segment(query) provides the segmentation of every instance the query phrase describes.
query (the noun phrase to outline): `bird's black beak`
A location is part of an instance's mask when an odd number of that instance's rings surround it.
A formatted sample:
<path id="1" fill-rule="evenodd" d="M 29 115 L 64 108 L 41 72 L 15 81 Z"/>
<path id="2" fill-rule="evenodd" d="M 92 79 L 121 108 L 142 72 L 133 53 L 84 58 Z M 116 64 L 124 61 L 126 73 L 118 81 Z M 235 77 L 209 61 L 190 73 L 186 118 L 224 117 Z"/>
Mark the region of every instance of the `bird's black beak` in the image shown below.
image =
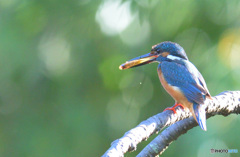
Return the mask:
<path id="1" fill-rule="evenodd" d="M 150 53 L 143 55 L 132 59 L 121 65 L 119 67 L 120 70 L 128 69 L 134 67 L 140 66 L 146 64 L 150 64 L 148 63 L 154 62 L 159 55 L 157 54 L 153 54 Z"/>

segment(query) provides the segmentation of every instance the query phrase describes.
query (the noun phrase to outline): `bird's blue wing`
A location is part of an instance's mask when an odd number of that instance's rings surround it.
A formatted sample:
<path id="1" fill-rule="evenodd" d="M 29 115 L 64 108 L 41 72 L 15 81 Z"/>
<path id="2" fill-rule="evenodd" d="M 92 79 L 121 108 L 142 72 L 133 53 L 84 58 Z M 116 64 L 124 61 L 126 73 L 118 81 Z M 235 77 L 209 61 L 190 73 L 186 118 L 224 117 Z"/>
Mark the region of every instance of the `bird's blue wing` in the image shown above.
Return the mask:
<path id="1" fill-rule="evenodd" d="M 200 73 L 191 62 L 187 61 L 183 61 L 182 63 L 163 61 L 160 65 L 162 67 L 160 67 L 164 77 L 168 84 L 172 85 L 170 86 L 175 86 L 179 88 L 190 102 L 199 104 L 203 104 L 205 99 L 205 95 L 209 92 L 208 91 L 202 84 L 199 80 L 204 81 L 204 85 L 205 83 L 205 82 Z"/>

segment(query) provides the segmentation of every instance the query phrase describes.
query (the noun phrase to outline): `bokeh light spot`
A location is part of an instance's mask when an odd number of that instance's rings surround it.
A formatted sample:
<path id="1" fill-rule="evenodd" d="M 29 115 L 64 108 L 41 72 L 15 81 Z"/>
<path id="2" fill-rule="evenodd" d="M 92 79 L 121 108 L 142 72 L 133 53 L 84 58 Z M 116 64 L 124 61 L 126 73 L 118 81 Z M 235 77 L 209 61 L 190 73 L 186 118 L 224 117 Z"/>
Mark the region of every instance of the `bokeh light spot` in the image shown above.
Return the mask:
<path id="1" fill-rule="evenodd" d="M 141 24 L 139 18 L 138 16 L 129 26 L 129 27 L 124 30 L 120 35 L 120 38 L 123 40 L 121 41 L 129 45 L 138 45 L 144 43 L 149 38 L 150 34 L 150 25 L 148 21 L 146 20 L 144 20 Z"/>
<path id="2" fill-rule="evenodd" d="M 70 46 L 67 41 L 63 38 L 59 36 L 54 36 L 56 35 L 52 36 L 43 36 L 39 44 L 39 56 L 40 58 L 44 63 L 46 67 L 46 69 L 50 75 L 59 75 L 64 73 L 67 69 L 69 65 L 70 61 Z"/>
<path id="3" fill-rule="evenodd" d="M 122 4 L 121 0 L 105 0 L 102 5 L 100 5 L 96 14 L 96 20 L 99 24 L 101 28 L 102 32 L 103 32 L 108 35 L 114 35 L 123 31 L 131 22 L 134 18 L 135 17 L 131 14 L 130 7 L 130 3 L 131 2 L 127 1 L 123 3 Z"/>
<path id="4" fill-rule="evenodd" d="M 239 80 L 240 74 L 240 61 L 239 63 L 240 55 L 240 29 L 231 29 L 224 32 L 221 39 L 220 40 L 218 46 L 218 55 L 222 62 L 223 63 L 234 71 L 233 76 L 237 79 L 235 80 Z"/>

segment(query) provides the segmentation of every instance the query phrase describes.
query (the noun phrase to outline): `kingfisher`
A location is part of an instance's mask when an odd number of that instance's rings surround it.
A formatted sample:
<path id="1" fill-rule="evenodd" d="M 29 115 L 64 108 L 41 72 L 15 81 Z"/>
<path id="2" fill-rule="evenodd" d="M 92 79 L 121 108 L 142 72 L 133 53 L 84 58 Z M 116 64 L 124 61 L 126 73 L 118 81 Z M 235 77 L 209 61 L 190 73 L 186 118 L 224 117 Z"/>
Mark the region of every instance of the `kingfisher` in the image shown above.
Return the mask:
<path id="1" fill-rule="evenodd" d="M 170 41 L 166 41 L 152 46 L 151 52 L 144 55 L 134 58 L 119 66 L 119 70 L 127 69 L 147 64 L 154 62 L 158 62 L 159 63 L 157 71 L 161 83 L 164 88 L 170 95 L 175 101 L 175 106 L 171 107 L 164 110 L 171 110 L 176 113 L 175 107 L 179 106 L 184 109 L 188 108 L 192 115 L 201 128 L 205 131 L 207 130 L 206 123 L 206 115 L 204 101 L 207 99 L 212 99 L 212 98 L 208 90 L 207 86 L 203 77 L 196 67 L 190 62 L 183 48 L 178 44 Z"/>

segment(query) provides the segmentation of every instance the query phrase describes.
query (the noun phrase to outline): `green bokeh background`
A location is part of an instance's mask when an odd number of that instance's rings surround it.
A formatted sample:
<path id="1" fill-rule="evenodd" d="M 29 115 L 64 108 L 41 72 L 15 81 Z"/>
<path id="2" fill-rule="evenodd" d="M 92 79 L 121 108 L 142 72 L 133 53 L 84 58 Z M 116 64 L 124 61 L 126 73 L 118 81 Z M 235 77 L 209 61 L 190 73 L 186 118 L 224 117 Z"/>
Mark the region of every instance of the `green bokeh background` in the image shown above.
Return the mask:
<path id="1" fill-rule="evenodd" d="M 210 93 L 214 96 L 226 90 L 240 90 L 240 1 L 236 0 L 203 1 L 187 0 L 134 0 L 130 1 L 112 0 L 99 1 L 88 0 L 0 0 L 0 157 L 56 157 L 101 156 L 110 146 L 111 142 L 120 137 L 127 131 L 146 119 L 160 112 L 174 103 L 173 99 L 167 94 L 161 86 L 156 72 L 157 63 L 123 71 L 118 70 L 118 66 L 129 59 L 149 52 L 152 45 L 168 40 L 178 42 L 186 51 L 190 60 L 194 63 L 206 80 Z M 162 156 L 213 156 L 210 152 L 210 148 L 223 149 L 240 149 L 240 116 L 232 115 L 227 117 L 215 116 L 207 121 L 208 132 L 204 132 L 197 126 L 171 144 Z M 126 154 L 126 156 L 135 156 L 153 137 L 148 140 L 139 144 L 136 152 Z M 218 156 L 239 156 L 239 154 L 214 154 Z"/>

